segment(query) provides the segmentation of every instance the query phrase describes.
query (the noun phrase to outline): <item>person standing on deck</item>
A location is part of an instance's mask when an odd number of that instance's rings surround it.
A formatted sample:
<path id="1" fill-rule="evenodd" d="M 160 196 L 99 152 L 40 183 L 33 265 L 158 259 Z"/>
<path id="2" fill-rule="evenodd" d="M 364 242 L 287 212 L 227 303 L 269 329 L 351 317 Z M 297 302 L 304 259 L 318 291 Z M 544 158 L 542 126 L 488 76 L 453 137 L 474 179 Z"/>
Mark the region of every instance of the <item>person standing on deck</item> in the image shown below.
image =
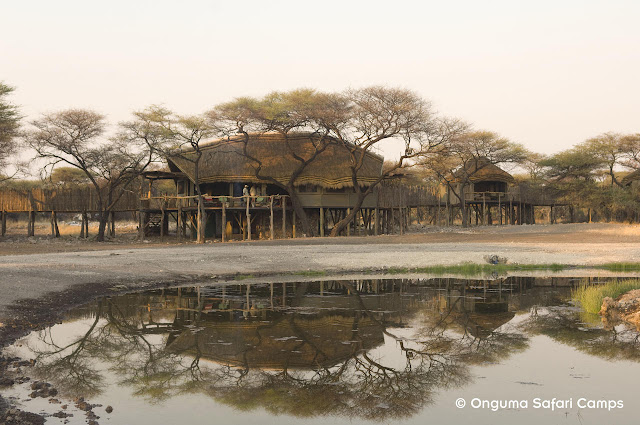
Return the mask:
<path id="1" fill-rule="evenodd" d="M 245 184 L 243 190 L 243 195 L 242 195 L 244 199 L 243 200 L 243 204 L 244 202 L 245 206 L 248 201 L 249 193 L 249 189 L 248 185 Z"/>

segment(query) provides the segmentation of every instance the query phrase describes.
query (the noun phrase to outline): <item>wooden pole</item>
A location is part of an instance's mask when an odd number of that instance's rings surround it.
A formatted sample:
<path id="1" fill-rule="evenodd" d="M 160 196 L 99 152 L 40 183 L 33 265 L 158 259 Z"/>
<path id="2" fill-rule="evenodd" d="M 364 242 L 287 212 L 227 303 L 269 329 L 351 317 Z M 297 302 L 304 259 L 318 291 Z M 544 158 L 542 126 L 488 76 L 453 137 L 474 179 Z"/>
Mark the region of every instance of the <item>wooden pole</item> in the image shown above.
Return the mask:
<path id="1" fill-rule="evenodd" d="M 176 231 L 178 239 L 178 240 L 182 240 L 183 236 L 182 222 L 183 220 L 182 204 L 182 200 L 178 199 L 180 200 L 177 200 L 178 204 L 177 209 L 177 220 L 176 227 L 177 227 Z M 224 209 L 224 203 L 223 205 L 223 211 Z"/>
<path id="2" fill-rule="evenodd" d="M 503 223 L 502 213 L 501 204 L 501 195 L 499 192 L 498 197 L 498 212 L 500 217 L 499 218 L 499 224 L 502 225 Z"/>
<path id="3" fill-rule="evenodd" d="M 323 237 L 325 236 L 325 231 L 324 226 L 325 228 L 324 217 L 324 208 L 322 207 L 320 207 L 319 212 L 319 216 L 320 232 L 320 236 Z"/>
<path id="4" fill-rule="evenodd" d="M 221 238 L 222 242 L 225 242 L 226 240 L 227 220 L 226 215 L 226 202 L 222 202 L 221 221 Z"/>
<path id="5" fill-rule="evenodd" d="M 294 209 L 292 212 L 292 238 L 296 238 L 296 214 Z"/>
<path id="6" fill-rule="evenodd" d="M 1 231 L 1 235 L 3 236 L 7 235 L 6 234 L 7 225 L 6 227 L 7 211 L 3 209 L 2 214 Z"/>
<path id="7" fill-rule="evenodd" d="M 285 197 L 281 197 L 282 207 L 282 238 L 286 238 L 287 237 L 286 230 L 286 199 Z"/>
<path id="8" fill-rule="evenodd" d="M 509 224 L 512 225 L 514 224 L 513 219 L 513 209 L 512 198 L 510 195 L 509 202 Z"/>
<path id="9" fill-rule="evenodd" d="M 487 225 L 487 218 L 486 199 L 486 193 L 483 192 L 483 202 L 482 221 L 482 225 Z"/>
<path id="10" fill-rule="evenodd" d="M 251 238 L 251 223 L 250 204 L 250 197 L 247 197 L 246 206 L 246 213 L 247 229 L 247 233 L 248 239 L 250 242 Z"/>
<path id="11" fill-rule="evenodd" d="M 85 232 L 85 238 L 88 238 L 89 236 L 89 229 L 88 231 L 89 223 L 89 217 L 86 210 L 84 210 L 83 214 L 84 214 Z"/>
<path id="12" fill-rule="evenodd" d="M 60 233 L 58 223 L 57 216 L 57 212 L 55 211 L 53 212 L 53 216 L 55 231 L 55 238 L 60 237 Z"/>
<path id="13" fill-rule="evenodd" d="M 374 211 L 374 235 L 377 236 L 378 236 L 379 232 L 379 223 L 380 219 L 379 214 L 379 209 L 377 206 Z"/>
<path id="14" fill-rule="evenodd" d="M 165 225 L 166 215 L 164 201 L 161 207 L 161 215 L 160 230 L 160 234 L 161 240 L 163 240 L 165 235 Z"/>
<path id="15" fill-rule="evenodd" d="M 273 207 L 274 197 L 270 195 L 270 240 L 274 240 L 274 214 Z"/>
<path id="16" fill-rule="evenodd" d="M 54 211 L 51 211 L 50 221 L 51 235 L 53 237 L 55 237 L 55 233 L 54 218 Z"/>
<path id="17" fill-rule="evenodd" d="M 347 232 L 347 236 L 350 236 L 351 230 L 351 223 L 348 223 L 347 226 L 346 230 Z M 350 208 L 347 208 L 347 217 L 350 213 Z"/>
<path id="18" fill-rule="evenodd" d="M 32 223 L 34 213 L 32 209 L 30 209 L 28 215 L 28 230 L 27 228 L 28 237 L 34 236 L 33 224 Z"/>

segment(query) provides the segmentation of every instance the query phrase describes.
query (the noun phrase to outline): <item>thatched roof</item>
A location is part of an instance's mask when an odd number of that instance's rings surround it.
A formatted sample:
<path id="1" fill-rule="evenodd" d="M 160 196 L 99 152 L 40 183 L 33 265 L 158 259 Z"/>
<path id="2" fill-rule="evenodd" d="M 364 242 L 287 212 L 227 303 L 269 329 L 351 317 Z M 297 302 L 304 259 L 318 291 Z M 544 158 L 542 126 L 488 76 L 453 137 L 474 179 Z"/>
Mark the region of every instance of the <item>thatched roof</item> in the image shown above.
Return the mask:
<path id="1" fill-rule="evenodd" d="M 515 180 L 511 175 L 494 164 L 484 156 L 468 162 L 464 168 L 461 168 L 454 173 L 454 175 L 458 181 L 462 181 L 465 175 L 469 176 L 469 180 L 473 183 L 485 181 L 496 181 L 514 184 Z"/>
<path id="2" fill-rule="evenodd" d="M 290 133 L 286 139 L 281 133 L 250 134 L 247 153 L 262 162 L 261 176 L 272 177 L 283 183 L 287 182 L 299 163 L 293 156 L 292 152 L 305 159 L 310 158 L 314 150 L 313 141 L 320 137 L 310 133 Z M 201 183 L 227 182 L 265 183 L 255 176 L 256 163 L 243 155 L 243 139 L 239 136 L 230 140 L 217 140 L 206 144 L 202 149 L 203 154 L 199 170 Z M 349 155 L 345 148 L 337 143 L 331 143 L 327 149 L 308 165 L 296 181 L 295 185 L 311 184 L 331 188 L 353 187 L 349 165 Z M 364 186 L 372 183 L 382 174 L 383 157 L 368 152 L 358 176 L 359 183 Z M 187 152 L 169 159 L 169 166 L 172 171 L 182 171 L 194 182 L 194 163 L 188 159 L 195 158 L 195 153 Z"/>
<path id="3" fill-rule="evenodd" d="M 633 181 L 640 180 L 640 170 L 635 170 L 622 178 L 621 183 L 626 186 L 631 184 Z"/>

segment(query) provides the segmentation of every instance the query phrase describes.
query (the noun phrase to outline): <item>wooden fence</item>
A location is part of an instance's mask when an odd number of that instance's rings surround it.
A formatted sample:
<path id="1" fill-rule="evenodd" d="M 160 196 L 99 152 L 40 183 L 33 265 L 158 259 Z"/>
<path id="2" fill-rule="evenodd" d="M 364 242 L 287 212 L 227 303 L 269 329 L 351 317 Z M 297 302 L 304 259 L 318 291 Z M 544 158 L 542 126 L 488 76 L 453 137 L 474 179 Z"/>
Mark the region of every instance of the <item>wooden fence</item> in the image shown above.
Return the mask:
<path id="1" fill-rule="evenodd" d="M 45 189 L 37 188 L 25 190 L 7 189 L 0 189 L 0 211 L 14 212 L 43 211 L 71 212 L 92 211 L 98 211 L 98 201 L 96 193 L 92 188 L 84 187 L 85 188 L 62 189 Z M 137 210 L 139 203 L 139 194 L 132 192 L 125 192 L 124 194 L 116 204 L 114 211 L 122 211 Z"/>

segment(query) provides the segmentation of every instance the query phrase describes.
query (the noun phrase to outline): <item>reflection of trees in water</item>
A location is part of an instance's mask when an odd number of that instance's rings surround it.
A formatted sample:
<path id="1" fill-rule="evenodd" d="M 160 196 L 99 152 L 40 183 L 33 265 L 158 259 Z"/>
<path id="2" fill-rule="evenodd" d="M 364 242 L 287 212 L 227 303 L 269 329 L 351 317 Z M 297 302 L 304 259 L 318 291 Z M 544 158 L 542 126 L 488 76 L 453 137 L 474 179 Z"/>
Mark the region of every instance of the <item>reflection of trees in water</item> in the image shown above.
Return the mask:
<path id="1" fill-rule="evenodd" d="M 383 312 L 370 309 L 355 286 L 340 282 L 348 294 L 357 308 L 334 310 L 330 309 L 268 308 L 268 320 L 258 314 L 252 321 L 245 315 L 234 319 L 232 311 L 203 314 L 204 303 L 198 302 L 198 310 L 186 320 L 178 310 L 172 323 L 154 323 L 138 309 L 133 315 L 130 308 L 120 309 L 119 299 L 107 299 L 97 304 L 92 324 L 85 334 L 66 347 L 55 346 L 51 332 L 42 335 L 47 347 L 37 351 L 37 369 L 64 392 L 75 395 L 90 396 L 99 393 L 104 383 L 103 373 L 95 366 L 96 359 L 133 389 L 135 394 L 153 402 L 178 394 L 191 393 L 208 394 L 218 401 L 245 410 L 263 408 L 273 413 L 285 413 L 297 416 L 334 415 L 380 420 L 410 416 L 432 401 L 435 390 L 464 385 L 470 380 L 469 365 L 500 360 L 528 345 L 523 335 L 496 330 L 511 317 L 495 317 L 498 323 L 488 327 L 486 318 L 453 303 L 442 310 L 431 304 L 413 304 L 411 311 Z M 395 315 L 410 316 L 412 336 L 408 337 L 399 328 Z"/>
<path id="2" fill-rule="evenodd" d="M 621 325 L 608 329 L 596 324 L 586 322 L 580 311 L 574 308 L 562 307 L 533 308 L 529 319 L 521 324 L 521 329 L 529 334 L 538 335 L 545 335 L 559 342 L 575 348 L 585 353 L 609 360 L 623 360 L 640 361 L 640 333 L 635 329 L 626 325 Z"/>

